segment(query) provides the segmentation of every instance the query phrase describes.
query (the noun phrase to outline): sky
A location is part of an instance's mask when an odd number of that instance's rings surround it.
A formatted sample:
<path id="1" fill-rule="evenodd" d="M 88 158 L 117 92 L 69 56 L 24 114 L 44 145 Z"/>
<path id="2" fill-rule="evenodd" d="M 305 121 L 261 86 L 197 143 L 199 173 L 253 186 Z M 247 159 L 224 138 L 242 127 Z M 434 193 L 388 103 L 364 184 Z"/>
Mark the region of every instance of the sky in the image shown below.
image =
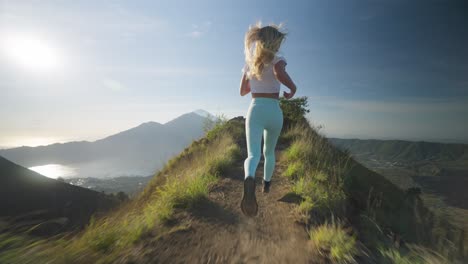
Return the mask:
<path id="1" fill-rule="evenodd" d="M 393 139 L 468 142 L 468 4 L 464 1 L 405 1 L 401 0 L 343 1 L 326 0 L 320 1 L 141 1 L 52 1 L 0 0 L 0 148 L 27 145 L 32 146 L 76 140 L 96 140 L 149 121 L 164 123 L 185 113 L 200 109 L 228 117 L 245 116 L 251 100 L 251 95 L 239 96 L 239 86 L 244 59 L 244 35 L 249 26 L 257 22 L 283 24 L 288 36 L 279 51 L 288 61 L 286 69 L 298 87 L 296 96 L 307 96 L 310 112 L 307 116 L 314 126 L 322 126 L 320 132 L 329 137 Z M 289 90 L 283 86 L 280 92 Z"/>

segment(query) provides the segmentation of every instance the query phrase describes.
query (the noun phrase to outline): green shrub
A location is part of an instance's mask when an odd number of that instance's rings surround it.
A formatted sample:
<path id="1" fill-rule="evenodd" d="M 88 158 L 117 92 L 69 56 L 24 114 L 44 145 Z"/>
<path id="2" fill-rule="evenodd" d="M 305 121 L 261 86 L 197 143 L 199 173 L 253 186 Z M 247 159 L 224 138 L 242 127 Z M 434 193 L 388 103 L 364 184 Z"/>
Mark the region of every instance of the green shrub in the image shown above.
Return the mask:
<path id="1" fill-rule="evenodd" d="M 223 114 L 219 115 L 218 115 L 214 118 L 207 117 L 204 122 L 204 130 L 206 135 L 205 137 L 210 141 L 220 134 L 220 131 L 223 130 L 227 122 L 227 117 Z"/>
<path id="2" fill-rule="evenodd" d="M 304 162 L 305 155 L 304 154 L 304 146 L 299 143 L 301 142 L 295 141 L 285 150 L 284 156 L 288 162 L 295 162 L 299 161 Z"/>
<path id="3" fill-rule="evenodd" d="M 411 258 L 407 256 L 401 255 L 399 251 L 395 249 L 380 249 L 380 254 L 382 255 L 382 259 L 381 260 L 382 264 L 415 264 L 422 263 L 418 261 L 419 262 L 414 262 L 417 260 L 411 259 Z"/>
<path id="4" fill-rule="evenodd" d="M 283 113 L 284 123 L 283 127 L 288 128 L 295 124 L 307 122 L 305 118 L 305 114 L 311 111 L 307 109 L 308 103 L 308 98 L 306 96 L 300 97 L 289 99 L 282 97 L 280 97 L 279 102 Z"/>
<path id="5" fill-rule="evenodd" d="M 356 238 L 350 235 L 345 231 L 341 225 L 336 223 L 333 220 L 332 223 L 328 223 L 314 228 L 310 230 L 309 234 L 310 238 L 320 254 L 329 259 L 333 263 L 356 263 L 355 256 L 359 253 L 356 243 Z"/>
<path id="6" fill-rule="evenodd" d="M 308 213 L 314 209 L 315 205 L 311 198 L 310 197 L 306 197 L 299 205 L 297 208 L 297 210 L 301 213 Z"/>
<path id="7" fill-rule="evenodd" d="M 113 248 L 114 244 L 118 241 L 119 235 L 120 235 L 118 231 L 114 229 L 108 229 L 107 232 L 102 233 L 101 235 L 97 235 L 93 236 L 91 240 L 88 241 L 90 247 L 96 251 L 106 252 Z"/>
<path id="8" fill-rule="evenodd" d="M 182 186 L 183 190 L 179 189 L 180 195 L 174 199 L 175 205 L 180 206 L 186 208 L 190 208 L 195 204 L 202 198 L 207 196 L 211 185 L 213 183 L 217 180 L 217 177 L 211 174 L 205 174 L 200 176 L 191 178 L 187 183 Z"/>
<path id="9" fill-rule="evenodd" d="M 174 208 L 174 204 L 171 202 L 173 201 L 165 200 L 161 199 L 156 202 L 157 208 L 155 211 L 156 219 L 164 223 L 167 222 L 172 219 Z"/>
<path id="10" fill-rule="evenodd" d="M 305 168 L 304 163 L 300 161 L 297 161 L 290 164 L 289 164 L 287 168 L 283 174 L 285 176 L 292 179 L 297 179 L 304 176 L 305 174 Z"/>
<path id="11" fill-rule="evenodd" d="M 379 251 L 381 255 L 380 263 L 387 264 L 446 264 L 450 263 L 448 260 L 436 252 L 427 248 L 411 244 L 404 251 L 394 248 L 380 248 Z"/>
<path id="12" fill-rule="evenodd" d="M 314 205 L 313 207 L 319 215 L 325 216 L 329 212 L 333 212 L 338 215 L 343 215 L 346 196 L 344 192 L 341 188 L 334 188 L 322 182 L 318 181 L 311 176 L 307 176 L 298 178 L 293 184 L 292 188 L 292 192 L 302 197 L 303 199 L 308 200 Z M 318 173 L 319 177 L 324 177 L 325 174 L 322 173 Z"/>
<path id="13" fill-rule="evenodd" d="M 304 198 L 310 195 L 309 191 L 313 188 L 309 185 L 312 184 L 309 180 L 304 177 L 299 177 L 294 183 L 292 187 L 292 191 L 296 194 L 303 197 Z"/>
<path id="14" fill-rule="evenodd" d="M 207 161 L 208 171 L 208 173 L 213 174 L 223 174 L 227 172 L 229 168 L 231 168 L 235 161 L 239 160 L 241 157 L 241 151 L 238 145 L 232 145 L 224 152 L 226 152 L 224 156 L 221 156 L 213 157 Z"/>

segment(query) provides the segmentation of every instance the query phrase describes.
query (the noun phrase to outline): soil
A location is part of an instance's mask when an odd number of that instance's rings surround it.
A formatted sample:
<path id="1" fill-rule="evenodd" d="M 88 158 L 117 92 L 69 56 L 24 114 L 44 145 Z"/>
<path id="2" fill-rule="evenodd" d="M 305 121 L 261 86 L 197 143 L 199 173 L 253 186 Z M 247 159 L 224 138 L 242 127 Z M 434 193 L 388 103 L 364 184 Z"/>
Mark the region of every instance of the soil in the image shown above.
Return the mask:
<path id="1" fill-rule="evenodd" d="M 188 210 L 178 209 L 175 215 L 175 220 L 167 226 L 168 230 L 161 237 L 160 230 L 149 235 L 140 242 L 125 259 L 121 259 L 119 263 L 298 263 L 319 263 L 319 258 L 314 251 L 305 228 L 297 219 L 294 209 L 297 205 L 297 201 L 288 199 L 291 188 L 291 184 L 287 178 L 281 176 L 285 166 L 277 162 L 274 174 L 272 178 L 270 192 L 266 194 L 262 193 L 263 163 L 263 157 L 257 167 L 256 178 L 256 195 L 259 208 L 257 216 L 249 217 L 243 215 L 240 208 L 243 189 L 243 160 L 237 162 L 229 172 L 222 176 L 211 190 L 207 198 L 203 200 L 193 208 Z M 277 145 L 276 158 L 278 161 L 282 151 L 285 146 Z"/>

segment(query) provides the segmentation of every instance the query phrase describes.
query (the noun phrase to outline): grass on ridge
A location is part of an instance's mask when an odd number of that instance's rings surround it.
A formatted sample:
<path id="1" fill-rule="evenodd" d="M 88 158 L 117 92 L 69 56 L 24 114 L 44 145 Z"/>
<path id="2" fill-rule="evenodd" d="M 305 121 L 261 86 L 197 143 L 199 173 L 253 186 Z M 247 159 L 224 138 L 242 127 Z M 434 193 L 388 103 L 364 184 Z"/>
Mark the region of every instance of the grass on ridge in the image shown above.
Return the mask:
<path id="1" fill-rule="evenodd" d="M 313 228 L 309 231 L 310 238 L 316 248 L 321 255 L 329 259 L 333 263 L 357 263 L 355 257 L 359 252 L 356 244 L 356 238 L 346 232 L 341 224 L 332 221 L 331 223 L 327 223 Z"/>
<path id="2" fill-rule="evenodd" d="M 380 253 L 382 257 L 381 262 L 383 264 L 446 264 L 451 263 L 442 256 L 436 252 L 421 246 L 413 245 L 408 245 L 409 249 L 407 252 L 403 252 L 395 248 L 380 248 Z"/>
<path id="3" fill-rule="evenodd" d="M 382 176 L 368 170 L 353 160 L 348 151 L 341 151 L 333 146 L 311 126 L 307 123 L 299 123 L 290 127 L 282 136 L 282 140 L 289 142 L 289 146 L 282 156 L 280 162 L 286 166 L 283 175 L 292 181 L 292 192 L 302 197 L 302 201 L 296 208 L 302 218 L 298 219 L 309 226 L 310 237 L 319 252 L 333 263 L 355 263 L 357 255 L 379 260 L 379 263 L 448 263 L 446 258 L 452 254 L 456 245 L 446 239 L 450 234 L 442 233 L 437 241 L 445 241 L 445 245 L 437 247 L 443 250 L 438 253 L 432 251 L 422 242 L 416 246 L 411 246 L 409 242 L 396 251 L 393 247 L 394 242 L 388 235 L 398 233 L 405 239 L 411 236 L 423 234 L 420 230 L 422 225 L 418 227 L 419 222 L 426 224 L 427 219 L 421 217 L 425 212 L 415 197 L 414 201 L 395 186 L 386 180 Z M 347 225 L 352 224 L 353 235 L 349 235 L 343 228 L 342 224 L 329 223 L 330 218 L 335 216 Z M 359 217 L 350 222 L 348 209 L 356 210 L 359 208 Z M 430 231 L 437 235 L 439 231 L 436 224 Z M 364 204 L 364 209 L 351 203 L 359 200 L 359 205 Z M 453 255 L 451 261 L 455 259 Z"/>
<path id="4" fill-rule="evenodd" d="M 349 155 L 333 148 L 324 137 L 320 136 L 309 124 L 298 123 L 287 130 L 282 136 L 283 140 L 288 140 L 290 144 L 282 157 L 281 162 L 287 165 L 283 175 L 293 180 L 293 187 L 292 191 L 303 198 L 303 200 L 298 209 L 301 213 L 307 213 L 312 212 L 322 218 L 329 216 L 331 212 L 343 216 L 346 196 L 343 190 L 343 180 L 345 173 L 349 168 L 348 163 Z"/>
<path id="5" fill-rule="evenodd" d="M 333 263 L 356 263 L 355 256 L 360 253 L 356 245 L 356 238 L 345 231 L 342 225 L 335 222 L 328 223 L 327 219 L 335 216 L 344 217 L 346 197 L 343 186 L 346 173 L 350 168 L 350 157 L 348 153 L 339 151 L 329 144 L 327 140 L 316 132 L 308 123 L 299 123 L 290 127 L 282 136 L 282 140 L 290 142 L 280 162 L 287 165 L 283 175 L 293 181 L 292 192 L 302 197 L 302 201 L 296 209 L 302 217 L 302 221 L 309 225 L 312 220 L 314 226 L 309 227 L 309 236 L 318 252 Z"/>
<path id="6" fill-rule="evenodd" d="M 151 230 L 162 232 L 164 224 L 171 218 L 176 208 L 189 208 L 208 194 L 212 183 L 239 159 L 241 152 L 231 133 L 222 133 L 222 124 L 217 129 L 218 133 L 212 134 L 209 140 L 205 138 L 195 141 L 178 156 L 170 160 L 162 170 L 158 172 L 142 193 L 134 199 L 124 204 L 118 209 L 99 219 L 92 218 L 87 228 L 78 235 L 72 238 L 66 237 L 47 239 L 36 239 L 20 235 L 2 234 L 2 242 L 0 250 L 0 263 L 35 263 L 39 262 L 56 263 L 109 263 L 132 249 L 132 245 Z"/>

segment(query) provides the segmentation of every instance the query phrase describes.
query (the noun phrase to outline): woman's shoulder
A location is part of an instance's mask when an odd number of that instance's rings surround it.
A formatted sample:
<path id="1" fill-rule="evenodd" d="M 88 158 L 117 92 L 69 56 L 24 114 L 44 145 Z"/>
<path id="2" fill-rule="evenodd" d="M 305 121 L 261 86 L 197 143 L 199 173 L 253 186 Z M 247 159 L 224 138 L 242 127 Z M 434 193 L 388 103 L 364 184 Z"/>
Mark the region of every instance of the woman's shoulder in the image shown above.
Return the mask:
<path id="1" fill-rule="evenodd" d="M 272 62 L 273 65 L 277 63 L 282 60 L 283 61 L 286 63 L 287 63 L 287 61 L 285 57 L 283 55 L 279 54 L 275 54 L 275 56 Z"/>

